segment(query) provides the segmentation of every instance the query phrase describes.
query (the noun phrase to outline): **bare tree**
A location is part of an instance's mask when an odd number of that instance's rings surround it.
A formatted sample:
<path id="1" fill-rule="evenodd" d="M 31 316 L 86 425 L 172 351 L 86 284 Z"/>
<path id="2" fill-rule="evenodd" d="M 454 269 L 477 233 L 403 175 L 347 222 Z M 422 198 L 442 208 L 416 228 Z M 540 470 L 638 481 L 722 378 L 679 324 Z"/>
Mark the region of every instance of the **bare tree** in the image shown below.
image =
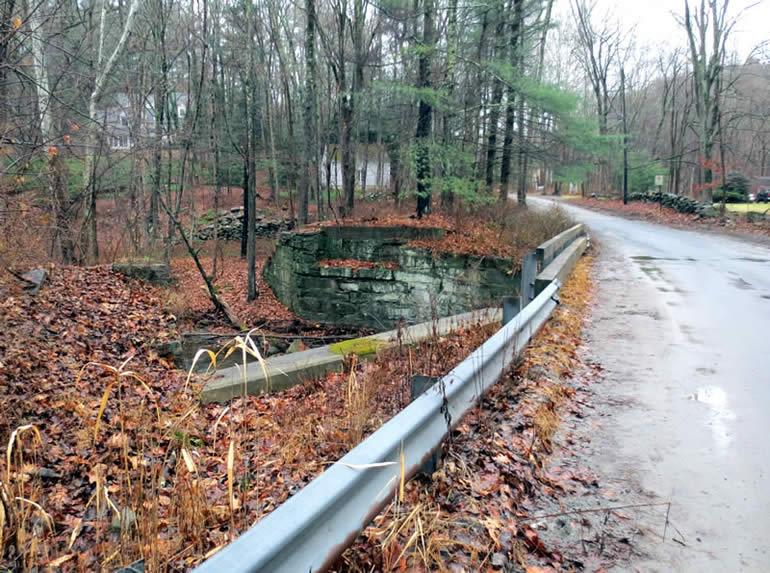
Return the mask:
<path id="1" fill-rule="evenodd" d="M 429 138 L 431 133 L 433 107 L 429 99 L 422 95 L 419 104 L 418 119 L 416 133 L 416 161 L 417 197 L 417 217 L 421 218 L 430 208 L 432 182 L 431 177 L 431 172 Z M 434 44 L 434 11 L 433 0 L 423 0 L 423 32 L 422 43 L 420 47 L 419 66 L 417 85 L 419 89 L 426 90 L 431 87 L 431 67 Z"/>
<path id="2" fill-rule="evenodd" d="M 685 14 L 682 23 L 687 34 L 691 63 L 699 148 L 702 163 L 697 170 L 697 182 L 703 186 L 703 200 L 711 202 L 713 173 L 711 168 L 712 152 L 717 137 L 721 111 L 720 106 L 720 99 L 723 86 L 723 71 L 725 63 L 727 40 L 736 20 L 728 18 L 727 13 L 729 0 L 701 0 L 691 12 L 689 0 L 684 0 Z"/>
<path id="3" fill-rule="evenodd" d="M 315 41 L 316 23 L 315 0 L 305 0 L 306 22 L 305 49 L 305 61 L 306 67 L 305 74 L 304 123 L 305 149 L 299 196 L 299 224 L 303 225 L 308 223 L 308 201 L 315 183 L 318 170 L 318 156 L 315 145 L 316 141 L 315 130 L 317 123 L 316 76 Z"/>
<path id="4" fill-rule="evenodd" d="M 97 140 L 94 128 L 100 124 L 97 115 L 97 104 L 104 90 L 106 83 L 124 47 L 131 30 L 139 2 L 135 0 L 131 0 L 128 9 L 128 13 L 124 22 L 120 38 L 110 54 L 105 61 L 105 33 L 107 14 L 107 0 L 102 0 L 100 13 L 96 60 L 95 64 L 97 72 L 88 101 L 88 115 L 90 123 L 86 137 L 83 173 L 83 187 L 86 199 L 82 228 L 83 248 L 87 249 L 90 242 L 91 257 L 94 261 L 98 261 L 99 253 L 97 231 L 96 202 L 96 188 L 93 181 L 93 163 Z"/>
<path id="5" fill-rule="evenodd" d="M 603 18 L 600 27 L 595 24 L 593 15 L 595 6 L 592 0 L 574 0 L 571 5 L 573 16 L 577 24 L 578 44 L 575 53 L 583 68 L 589 80 L 595 100 L 599 122 L 599 132 L 603 135 L 608 133 L 608 120 L 611 104 L 609 81 L 611 67 L 618 57 L 618 49 L 620 41 L 620 35 L 618 27 L 610 23 L 607 18 Z"/>

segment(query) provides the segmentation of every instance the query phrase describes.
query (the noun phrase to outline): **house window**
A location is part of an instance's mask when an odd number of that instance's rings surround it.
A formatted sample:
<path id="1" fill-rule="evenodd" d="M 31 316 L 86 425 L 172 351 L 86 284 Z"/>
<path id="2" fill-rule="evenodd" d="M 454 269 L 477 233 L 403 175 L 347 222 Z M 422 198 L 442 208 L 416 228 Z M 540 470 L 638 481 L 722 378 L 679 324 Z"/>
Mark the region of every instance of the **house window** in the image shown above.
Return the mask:
<path id="1" fill-rule="evenodd" d="M 128 126 L 128 120 L 126 115 L 121 115 L 120 120 L 120 122 L 121 126 L 126 127 Z"/>

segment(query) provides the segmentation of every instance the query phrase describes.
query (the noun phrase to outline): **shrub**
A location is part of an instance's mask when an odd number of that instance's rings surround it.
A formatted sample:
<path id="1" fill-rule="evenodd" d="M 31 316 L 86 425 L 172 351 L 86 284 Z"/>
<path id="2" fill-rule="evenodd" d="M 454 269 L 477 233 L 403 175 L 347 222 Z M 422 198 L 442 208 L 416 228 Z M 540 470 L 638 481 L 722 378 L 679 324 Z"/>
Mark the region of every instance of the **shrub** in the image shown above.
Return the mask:
<path id="1" fill-rule="evenodd" d="M 745 200 L 749 192 L 750 182 L 749 178 L 738 172 L 732 172 L 727 175 L 726 181 L 723 187 L 728 193 L 728 198 L 730 193 L 734 193 L 742 196 Z"/>
<path id="2" fill-rule="evenodd" d="M 726 196 L 725 203 L 742 203 L 747 201 L 747 195 L 743 193 L 732 191 L 728 191 Z M 713 201 L 717 203 L 721 202 L 723 197 L 723 189 L 719 189 L 713 192 Z"/>

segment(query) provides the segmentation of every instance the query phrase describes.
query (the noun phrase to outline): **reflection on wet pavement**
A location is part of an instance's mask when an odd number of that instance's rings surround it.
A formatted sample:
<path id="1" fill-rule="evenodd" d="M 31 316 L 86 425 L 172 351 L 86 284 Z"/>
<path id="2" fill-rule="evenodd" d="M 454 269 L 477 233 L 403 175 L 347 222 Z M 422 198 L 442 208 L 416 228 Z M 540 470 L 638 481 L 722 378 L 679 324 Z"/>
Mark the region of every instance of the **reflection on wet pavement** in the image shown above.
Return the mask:
<path id="1" fill-rule="evenodd" d="M 710 424 L 715 445 L 721 450 L 726 450 L 732 440 L 731 433 L 728 428 L 726 422 L 730 421 L 735 419 L 735 415 L 728 407 L 728 401 L 726 392 L 722 389 L 716 386 L 707 386 L 697 390 L 689 396 L 689 399 L 708 405 L 712 412 Z"/>

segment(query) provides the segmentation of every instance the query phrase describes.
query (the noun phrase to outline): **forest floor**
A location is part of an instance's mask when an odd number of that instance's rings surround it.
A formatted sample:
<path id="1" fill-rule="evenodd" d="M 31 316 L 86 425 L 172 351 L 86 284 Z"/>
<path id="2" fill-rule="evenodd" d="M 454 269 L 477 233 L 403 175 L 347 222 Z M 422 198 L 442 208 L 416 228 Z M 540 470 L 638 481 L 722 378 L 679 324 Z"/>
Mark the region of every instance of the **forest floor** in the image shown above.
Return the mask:
<path id="1" fill-rule="evenodd" d="M 770 238 L 770 222 L 754 223 L 749 221 L 744 212 L 733 212 L 728 210 L 726 216 L 719 216 L 711 218 L 699 217 L 695 215 L 680 213 L 673 209 L 656 204 L 634 201 L 624 205 L 622 200 L 610 199 L 597 199 L 574 197 L 563 199 L 556 198 L 556 200 L 564 200 L 579 206 L 629 218 L 648 221 L 680 228 L 704 230 L 735 235 L 741 237 L 752 237 L 762 239 Z"/>
<path id="2" fill-rule="evenodd" d="M 421 343 L 417 348 L 401 348 L 382 353 L 377 359 L 276 394 L 236 400 L 225 406 L 202 406 L 197 397 L 201 387 L 198 377 L 186 385 L 185 375 L 151 349 L 154 344 L 173 335 L 172 316 L 163 310 L 163 290 L 128 280 L 106 269 L 57 268 L 52 271 L 49 285 L 35 297 L 5 290 L 0 320 L 6 326 L 0 334 L 0 383 L 3 389 L 0 405 L 7 414 L 0 422 L 0 433 L 8 442 L 8 454 L 1 472 L 3 564 L 13 570 L 26 570 L 41 566 L 85 571 L 108 570 L 143 558 L 147 571 L 186 570 L 284 501 L 408 403 L 411 374 L 416 371 L 438 376 L 446 373 L 491 334 L 495 326 L 471 329 Z"/>
<path id="3" fill-rule="evenodd" d="M 78 267 L 45 264 L 49 277 L 37 296 L 24 292 L 19 281 L 7 272 L 0 279 L 0 406 L 6 414 L 0 421 L 0 440 L 8 446 L 0 468 L 0 565 L 15 570 L 42 568 L 85 571 L 110 570 L 142 559 L 148 571 L 187 570 L 234 538 L 298 490 L 407 404 L 411 374 L 444 375 L 490 335 L 495 326 L 475 328 L 422 342 L 418 348 L 399 348 L 384 352 L 377 359 L 276 394 L 236 400 L 226 406 L 202 406 L 197 398 L 205 379 L 194 375 L 191 381 L 155 349 L 178 335 L 181 327 L 216 326 L 200 281 L 187 259 L 176 255 L 171 261 L 177 283 L 169 290 L 124 278 L 105 265 Z M 570 223 L 561 212 L 549 218 L 513 212 L 517 225 L 507 226 L 490 215 L 427 218 L 421 224 L 447 226 L 447 240 L 432 248 L 492 253 L 513 258 Z M 245 304 L 246 265 L 238 256 L 237 245 L 229 243 L 219 263 L 218 284 L 223 295 L 251 326 L 311 332 L 316 327 L 294 317 L 261 282 L 259 299 L 252 305 Z M 419 224 L 405 214 L 389 212 L 376 216 L 381 224 Z M 260 248 L 261 262 L 270 254 L 269 241 Z M 12 271 L 29 270 L 18 260 Z M 214 261 L 204 255 L 204 264 L 209 269 Z M 453 221 L 463 221 L 464 227 L 451 227 Z"/>

